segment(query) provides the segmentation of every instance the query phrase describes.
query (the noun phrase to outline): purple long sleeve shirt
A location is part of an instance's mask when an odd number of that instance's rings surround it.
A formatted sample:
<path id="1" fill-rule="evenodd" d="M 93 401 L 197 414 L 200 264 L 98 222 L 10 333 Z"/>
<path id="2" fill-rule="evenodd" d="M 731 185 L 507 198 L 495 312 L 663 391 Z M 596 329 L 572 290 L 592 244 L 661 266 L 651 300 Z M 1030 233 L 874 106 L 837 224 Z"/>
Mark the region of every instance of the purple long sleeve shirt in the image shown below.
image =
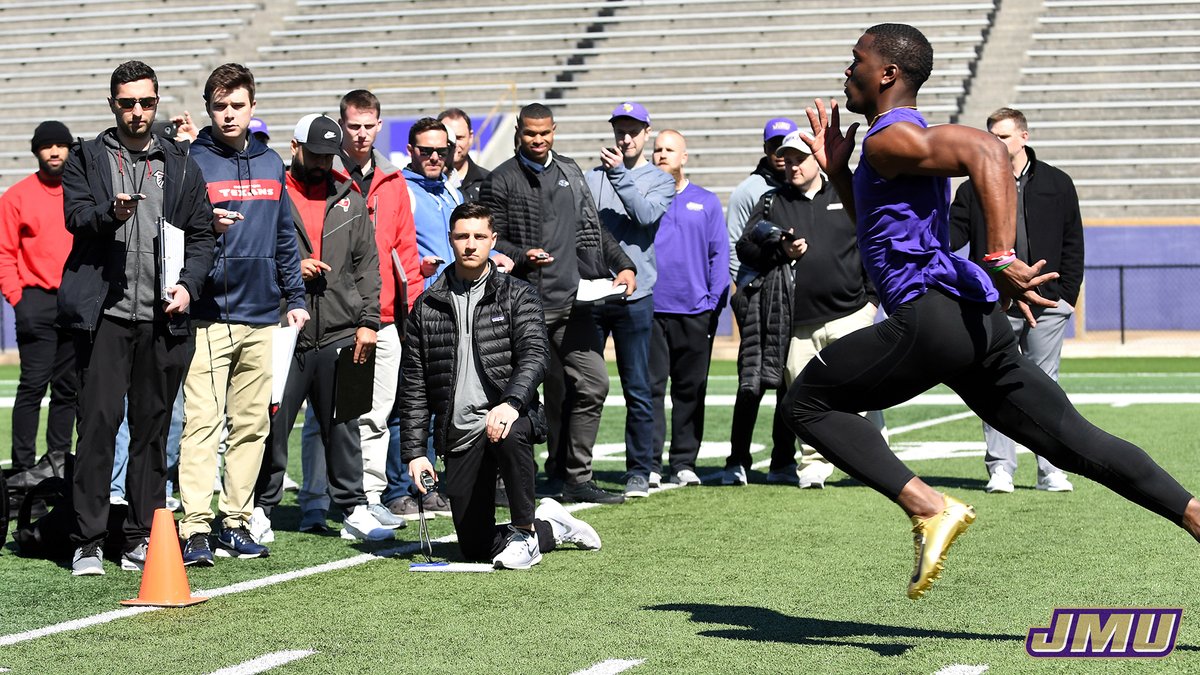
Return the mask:
<path id="1" fill-rule="evenodd" d="M 691 315 L 717 309 L 730 284 L 728 271 L 730 255 L 728 236 L 721 202 L 715 194 L 690 182 L 675 198 L 661 220 L 654 244 L 657 255 L 658 278 L 654 293 L 655 312 Z"/>

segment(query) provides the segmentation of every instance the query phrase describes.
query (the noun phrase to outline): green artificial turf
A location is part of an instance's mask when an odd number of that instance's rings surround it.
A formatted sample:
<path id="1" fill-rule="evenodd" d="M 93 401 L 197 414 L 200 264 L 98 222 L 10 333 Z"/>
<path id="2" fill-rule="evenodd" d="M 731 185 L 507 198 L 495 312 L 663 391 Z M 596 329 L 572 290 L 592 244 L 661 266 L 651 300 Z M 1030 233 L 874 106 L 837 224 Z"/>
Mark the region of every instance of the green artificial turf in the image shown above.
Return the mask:
<path id="1" fill-rule="evenodd" d="M 913 559 L 909 522 L 893 504 L 838 471 L 823 492 L 768 485 L 753 471 L 751 486 L 686 488 L 657 492 L 647 499 L 579 511 L 604 537 L 602 551 L 552 551 L 531 571 L 484 574 L 413 574 L 406 569 L 417 557 L 381 558 L 350 568 L 220 597 L 195 607 L 153 612 L 0 648 L 0 667 L 15 673 L 207 673 L 273 652 L 300 649 L 316 651 L 271 673 L 573 673 L 608 659 L 644 659 L 629 673 L 934 673 L 951 665 L 988 666 L 988 673 L 1200 673 L 1200 630 L 1195 626 L 1197 544 L 1179 528 L 1081 477 L 1073 494 L 1036 492 L 1033 456 L 1021 455 L 1014 495 L 985 495 L 986 472 L 979 456 L 914 461 L 909 466 L 933 485 L 974 505 L 980 518 L 951 550 L 945 574 L 919 602 L 903 595 Z M 1058 607 L 1183 607 L 1183 622 L 1175 652 L 1163 660 L 1053 660 L 1028 657 L 1023 646 L 1030 627 L 1046 626 Z M 139 576 L 108 565 L 105 577 L 75 579 L 59 564 L 19 558 L 9 546 L 0 555 L 0 636 L 119 609 L 117 601 L 137 595 Z M 277 539 L 267 560 L 219 561 L 213 569 L 188 569 L 193 589 L 212 589 L 415 542 L 415 526 L 399 532 L 399 542 L 364 544 L 293 532 L 298 516 L 290 493 L 276 515 Z M 1200 404 L 1156 404 L 1121 407 L 1088 404 L 1080 410 L 1097 424 L 1141 446 L 1191 489 L 1200 485 L 1195 426 Z M 1150 380 L 1147 392 L 1200 392 L 1200 363 L 1195 360 L 1109 360 L 1067 361 L 1062 382 L 1070 393 L 1124 392 L 1121 382 Z M 894 446 L 937 441 L 979 444 L 979 421 L 970 418 L 892 434 Z M 892 430 L 965 411 L 961 405 L 910 405 L 886 413 Z M 728 441 L 730 407 L 709 408 L 706 441 Z M 730 395 L 737 386 L 729 363 L 714 364 L 710 395 Z M 605 409 L 600 443 L 623 440 L 623 409 Z M 612 460 L 595 467 L 608 486 L 617 487 L 624 461 Z M 770 446 L 769 416 L 763 408 L 754 442 Z M 434 538 L 451 533 L 449 518 L 430 522 Z M 703 459 L 701 476 L 720 469 L 722 459 Z M 438 545 L 437 556 L 457 559 L 454 545 Z M 298 451 L 293 453 L 293 476 L 299 478 Z"/>

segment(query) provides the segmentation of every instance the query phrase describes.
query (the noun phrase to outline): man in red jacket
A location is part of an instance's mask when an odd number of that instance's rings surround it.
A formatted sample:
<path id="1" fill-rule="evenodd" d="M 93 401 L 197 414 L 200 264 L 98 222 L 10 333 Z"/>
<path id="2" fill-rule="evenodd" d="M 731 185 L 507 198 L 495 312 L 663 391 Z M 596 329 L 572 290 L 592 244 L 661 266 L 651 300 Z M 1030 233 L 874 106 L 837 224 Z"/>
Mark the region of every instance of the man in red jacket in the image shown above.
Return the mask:
<path id="1" fill-rule="evenodd" d="M 74 351 L 70 336 L 55 327 L 57 292 L 72 239 L 64 224 L 62 175 L 72 138 L 67 127 L 58 121 L 45 121 L 37 126 L 30 144 L 38 162 L 38 171 L 12 186 L 0 199 L 0 287 L 6 300 L 14 307 L 16 333 L 21 366 L 12 419 L 12 456 L 14 469 L 27 469 L 35 463 L 41 401 L 49 383 L 51 396 L 46 433 L 47 454 L 60 466 L 70 448 L 75 416 L 77 382 Z"/>

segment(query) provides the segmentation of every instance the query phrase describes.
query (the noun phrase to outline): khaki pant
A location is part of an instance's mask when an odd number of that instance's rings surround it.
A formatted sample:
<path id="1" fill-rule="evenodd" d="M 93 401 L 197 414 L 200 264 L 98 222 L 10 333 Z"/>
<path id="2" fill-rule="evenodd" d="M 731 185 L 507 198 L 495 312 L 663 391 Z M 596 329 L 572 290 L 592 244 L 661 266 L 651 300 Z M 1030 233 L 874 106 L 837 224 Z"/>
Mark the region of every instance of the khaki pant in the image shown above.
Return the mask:
<path id="1" fill-rule="evenodd" d="M 869 303 L 854 313 L 822 324 L 794 324 L 789 344 L 785 373 L 785 386 L 789 387 L 809 362 L 813 358 L 824 348 L 841 338 L 857 330 L 873 325 L 877 307 Z M 828 463 L 815 449 L 806 444 L 802 444 L 801 468 L 814 463 Z M 861 414 L 874 423 L 883 435 L 886 443 L 888 439 L 887 428 L 881 411 L 866 411 Z"/>
<path id="2" fill-rule="evenodd" d="M 230 422 L 223 478 L 224 487 L 218 503 L 224 527 L 243 527 L 250 519 L 255 485 L 259 473 L 268 434 L 272 377 L 271 358 L 274 326 L 256 327 L 234 324 L 197 322 L 196 350 L 184 382 L 185 417 L 179 460 L 179 482 L 184 514 L 179 527 L 182 538 L 211 531 L 213 479 L 216 474 L 221 433 L 228 415 Z"/>

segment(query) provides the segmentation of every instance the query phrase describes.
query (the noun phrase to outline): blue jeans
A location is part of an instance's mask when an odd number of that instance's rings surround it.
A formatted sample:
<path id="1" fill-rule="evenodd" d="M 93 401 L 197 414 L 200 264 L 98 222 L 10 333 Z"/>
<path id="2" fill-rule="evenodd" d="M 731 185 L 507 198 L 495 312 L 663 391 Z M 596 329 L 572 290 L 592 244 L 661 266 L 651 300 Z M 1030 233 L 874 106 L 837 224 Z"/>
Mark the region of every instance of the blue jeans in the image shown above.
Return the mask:
<path id="1" fill-rule="evenodd" d="M 654 417 L 650 379 L 649 356 L 654 317 L 653 295 L 636 300 L 605 303 L 593 307 L 595 321 L 602 340 L 611 334 L 613 339 L 619 375 L 626 404 L 626 424 L 625 431 L 627 476 L 638 475 L 648 477 L 653 468 L 655 451 L 653 447 Z"/>
<path id="2" fill-rule="evenodd" d="M 183 406 L 183 393 L 181 387 L 174 401 L 168 432 L 166 448 L 166 464 L 167 472 L 166 497 L 171 497 L 178 478 L 178 463 L 184 411 Z M 125 482 L 128 460 L 128 451 L 130 439 L 127 415 L 128 403 L 126 399 L 126 418 L 122 422 L 116 435 L 113 470 L 110 482 L 110 497 L 125 497 Z"/>
<path id="3" fill-rule="evenodd" d="M 128 426 L 128 402 L 126 398 L 125 404 L 126 414 L 118 429 L 115 441 L 113 470 L 110 481 L 110 498 L 124 498 L 130 436 Z"/>

